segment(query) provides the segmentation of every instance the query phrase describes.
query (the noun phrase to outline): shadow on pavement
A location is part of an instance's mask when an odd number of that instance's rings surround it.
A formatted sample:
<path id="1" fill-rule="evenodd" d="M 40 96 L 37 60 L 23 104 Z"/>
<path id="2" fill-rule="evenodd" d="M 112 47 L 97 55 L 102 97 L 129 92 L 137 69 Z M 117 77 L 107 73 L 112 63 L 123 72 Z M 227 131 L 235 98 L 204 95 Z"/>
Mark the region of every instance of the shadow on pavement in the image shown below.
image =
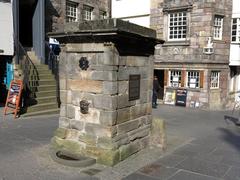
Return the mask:
<path id="1" fill-rule="evenodd" d="M 222 140 L 223 140 L 230 145 L 235 149 L 240 152 L 240 128 L 238 127 L 234 128 L 219 128 L 217 129 L 221 132 Z"/>

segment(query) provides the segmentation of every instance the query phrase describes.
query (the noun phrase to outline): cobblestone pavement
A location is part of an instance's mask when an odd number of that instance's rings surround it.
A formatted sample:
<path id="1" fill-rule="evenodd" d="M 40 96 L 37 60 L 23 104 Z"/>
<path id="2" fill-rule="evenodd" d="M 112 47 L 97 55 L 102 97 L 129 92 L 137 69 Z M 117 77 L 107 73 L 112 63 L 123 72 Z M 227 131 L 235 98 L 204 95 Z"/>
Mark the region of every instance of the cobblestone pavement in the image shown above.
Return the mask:
<path id="1" fill-rule="evenodd" d="M 0 111 L 0 180 L 86 180 L 90 179 L 115 180 L 121 179 L 128 180 L 154 180 L 158 179 L 181 180 L 215 180 L 219 179 L 234 180 L 240 180 L 240 129 L 231 124 L 226 124 L 223 117 L 230 114 L 227 112 L 211 112 L 202 110 L 161 105 L 153 111 L 154 116 L 165 120 L 167 128 L 168 147 L 165 153 L 156 148 L 152 149 L 149 148 L 131 157 L 112 168 L 103 166 L 98 164 L 87 168 L 73 168 L 64 166 L 56 163 L 51 160 L 48 153 L 48 146 L 54 131 L 58 125 L 58 116 L 46 116 L 31 118 L 24 118 L 14 119 L 9 115 L 3 120 L 1 107 Z"/>

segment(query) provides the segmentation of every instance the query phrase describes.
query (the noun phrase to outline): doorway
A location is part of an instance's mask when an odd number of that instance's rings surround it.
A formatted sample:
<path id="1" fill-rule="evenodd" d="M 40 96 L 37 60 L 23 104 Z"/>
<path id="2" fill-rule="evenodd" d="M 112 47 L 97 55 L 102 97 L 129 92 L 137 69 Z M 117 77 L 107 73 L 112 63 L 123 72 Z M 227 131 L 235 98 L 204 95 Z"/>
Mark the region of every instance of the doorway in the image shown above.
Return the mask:
<path id="1" fill-rule="evenodd" d="M 164 70 L 155 69 L 154 72 L 154 76 L 157 76 L 158 78 L 159 83 L 160 87 L 160 89 L 158 93 L 158 99 L 163 100 L 164 96 Z"/>
<path id="2" fill-rule="evenodd" d="M 39 60 L 43 63 L 45 62 L 45 8 L 45 1 L 43 0 L 21 0 L 17 1 L 13 1 L 14 13 L 15 39 L 20 42 L 23 47 L 28 51 L 34 51 Z"/>
<path id="3" fill-rule="evenodd" d="M 36 2 L 31 0 L 20 0 L 19 3 L 19 39 L 21 43 L 24 47 L 32 47 L 33 45 L 33 30 L 32 28 L 33 24 L 32 20 L 34 11 L 35 10 Z"/>

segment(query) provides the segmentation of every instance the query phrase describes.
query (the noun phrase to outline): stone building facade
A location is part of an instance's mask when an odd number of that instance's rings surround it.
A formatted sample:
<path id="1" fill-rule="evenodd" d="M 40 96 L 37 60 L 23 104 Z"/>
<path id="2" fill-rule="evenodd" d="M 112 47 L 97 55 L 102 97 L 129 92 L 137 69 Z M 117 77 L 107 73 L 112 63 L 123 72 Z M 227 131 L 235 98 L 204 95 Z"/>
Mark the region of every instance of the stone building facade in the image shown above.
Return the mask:
<path id="1" fill-rule="evenodd" d="M 230 95 L 232 99 L 233 102 L 238 101 L 240 100 L 239 94 L 240 90 L 240 46 L 239 47 L 240 39 L 240 1 L 238 0 L 233 0 L 232 15 L 232 29 L 231 33 L 232 35 L 231 39 L 230 52 L 229 62 L 230 72 L 230 76 L 231 78 L 229 87 Z"/>
<path id="2" fill-rule="evenodd" d="M 45 24 L 46 22 L 46 32 L 58 32 L 63 31 L 66 24 L 71 23 L 78 23 L 87 20 L 106 19 L 104 18 L 110 17 L 110 0 L 47 0 L 46 3 L 45 18 L 46 16 Z"/>
<path id="3" fill-rule="evenodd" d="M 160 84 L 163 88 L 159 94 L 159 98 L 170 104 L 175 104 L 176 95 L 175 93 L 177 89 L 182 89 L 187 90 L 186 106 L 216 109 L 220 109 L 224 108 L 228 100 L 229 62 L 229 55 L 231 32 L 231 22 L 232 0 L 213 0 L 209 1 L 203 0 L 198 1 L 194 0 L 152 0 L 151 9 L 151 28 L 156 29 L 158 38 L 166 40 L 163 46 L 156 46 L 155 59 L 155 75 L 158 76 Z"/>

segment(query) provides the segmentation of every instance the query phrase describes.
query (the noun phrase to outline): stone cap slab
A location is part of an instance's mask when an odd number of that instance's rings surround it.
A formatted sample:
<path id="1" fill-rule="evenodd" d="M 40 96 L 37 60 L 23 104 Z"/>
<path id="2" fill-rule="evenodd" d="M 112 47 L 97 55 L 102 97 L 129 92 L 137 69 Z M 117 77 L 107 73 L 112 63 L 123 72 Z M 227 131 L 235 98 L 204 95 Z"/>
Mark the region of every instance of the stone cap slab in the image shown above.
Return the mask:
<path id="1" fill-rule="evenodd" d="M 120 54 L 121 55 L 144 55 L 148 56 L 154 54 L 154 46 L 157 44 L 163 44 L 164 41 L 156 38 L 156 32 L 155 30 L 144 27 L 118 19 L 103 19 L 105 20 L 87 21 L 80 23 L 70 23 L 66 25 L 64 32 L 48 33 L 49 36 L 58 40 L 61 44 L 74 43 L 94 43 L 92 42 L 99 43 L 110 42 L 114 43 Z"/>

